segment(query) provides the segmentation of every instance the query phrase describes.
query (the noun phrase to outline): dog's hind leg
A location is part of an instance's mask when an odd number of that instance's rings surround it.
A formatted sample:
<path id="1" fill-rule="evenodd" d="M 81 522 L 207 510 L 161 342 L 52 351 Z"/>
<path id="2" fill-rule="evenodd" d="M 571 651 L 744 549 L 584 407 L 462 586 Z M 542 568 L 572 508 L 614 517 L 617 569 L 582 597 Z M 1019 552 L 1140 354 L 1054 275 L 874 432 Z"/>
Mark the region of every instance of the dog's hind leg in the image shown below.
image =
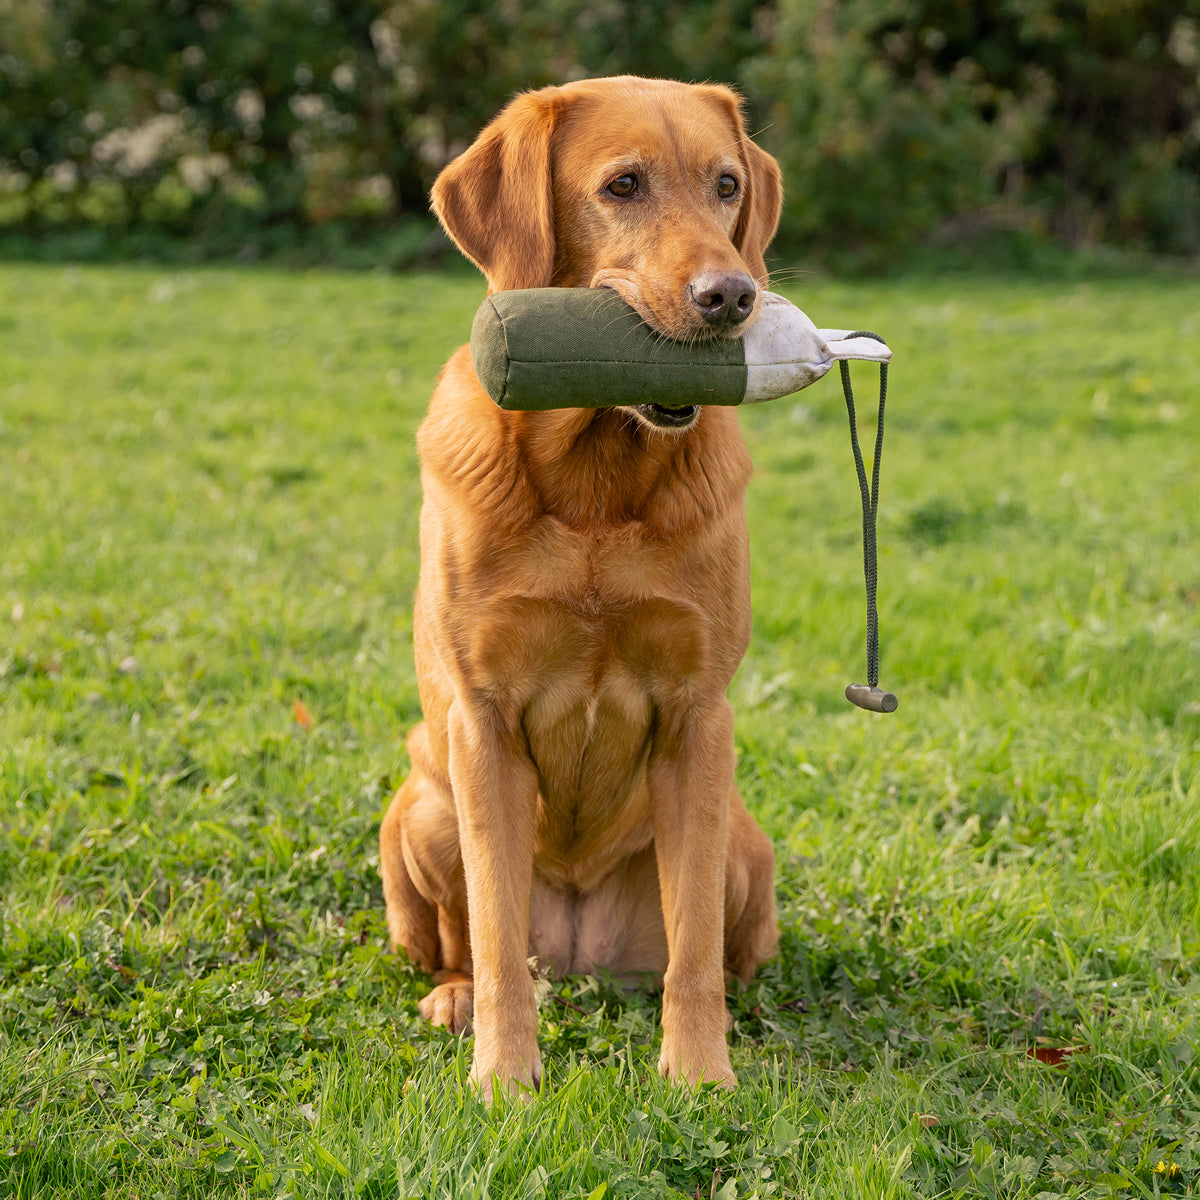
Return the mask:
<path id="1" fill-rule="evenodd" d="M 417 964 L 434 976 L 436 988 L 420 1002 L 419 1010 L 423 1018 L 459 1033 L 469 1028 L 474 1004 L 465 888 L 456 817 L 452 805 L 422 764 L 423 726 L 416 729 L 410 743 L 414 763 L 412 772 L 393 798 L 380 829 L 381 869 L 392 948 L 404 950 Z"/>
<path id="2" fill-rule="evenodd" d="M 747 810 L 735 786 L 731 791 L 725 894 L 725 945 L 724 954 L 726 974 L 747 982 L 761 963 L 773 955 L 779 938 L 775 906 L 774 879 L 774 852 L 771 843 Z"/>

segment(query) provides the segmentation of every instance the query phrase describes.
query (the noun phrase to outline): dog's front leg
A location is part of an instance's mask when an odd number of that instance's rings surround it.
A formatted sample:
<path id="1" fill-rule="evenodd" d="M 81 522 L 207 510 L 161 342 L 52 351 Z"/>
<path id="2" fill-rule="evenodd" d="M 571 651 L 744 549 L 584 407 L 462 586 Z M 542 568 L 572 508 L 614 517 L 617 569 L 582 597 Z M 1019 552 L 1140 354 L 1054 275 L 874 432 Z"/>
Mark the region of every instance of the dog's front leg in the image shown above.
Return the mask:
<path id="1" fill-rule="evenodd" d="M 535 994 L 527 963 L 537 773 L 524 748 L 490 708 L 468 714 L 456 706 L 449 715 L 449 768 L 456 806 L 468 904 L 468 918 L 474 981 L 474 1050 L 471 1078 L 489 1104 L 495 1087 L 514 1095 L 523 1087 L 539 1087 L 541 1074 Z"/>
<path id="2" fill-rule="evenodd" d="M 650 779 L 654 808 L 654 832 L 669 958 L 664 983 L 660 1072 L 673 1081 L 717 1083 L 732 1087 L 736 1080 L 731 1067 L 726 1036 L 723 957 L 725 863 L 734 762 L 732 710 L 724 697 L 701 711 L 692 709 L 674 725 L 660 730 L 650 759 Z"/>

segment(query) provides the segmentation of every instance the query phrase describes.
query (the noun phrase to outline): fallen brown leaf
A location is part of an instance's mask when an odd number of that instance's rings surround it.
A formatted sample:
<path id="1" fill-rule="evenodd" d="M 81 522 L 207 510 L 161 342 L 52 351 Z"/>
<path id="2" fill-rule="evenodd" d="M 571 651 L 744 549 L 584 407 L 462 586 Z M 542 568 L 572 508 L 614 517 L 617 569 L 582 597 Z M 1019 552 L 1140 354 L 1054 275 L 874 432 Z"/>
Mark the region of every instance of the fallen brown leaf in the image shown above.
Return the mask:
<path id="1" fill-rule="evenodd" d="M 1056 1046 L 1040 1045 L 1031 1047 L 1027 1051 L 1027 1057 L 1031 1058 L 1044 1065 L 1061 1068 L 1065 1068 L 1072 1056 L 1089 1053 L 1090 1049 L 1089 1045 L 1075 1046 Z"/>

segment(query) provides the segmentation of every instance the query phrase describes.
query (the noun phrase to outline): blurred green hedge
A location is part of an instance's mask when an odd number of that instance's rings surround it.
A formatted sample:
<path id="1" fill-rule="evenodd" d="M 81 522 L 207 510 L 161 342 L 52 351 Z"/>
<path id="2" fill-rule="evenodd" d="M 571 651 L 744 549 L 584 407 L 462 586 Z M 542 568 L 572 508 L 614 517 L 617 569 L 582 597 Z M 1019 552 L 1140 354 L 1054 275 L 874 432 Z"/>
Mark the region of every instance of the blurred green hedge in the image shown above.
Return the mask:
<path id="1" fill-rule="evenodd" d="M 587 7 L 558 0 L 207 0 L 0 0 L 0 231 L 35 237 L 55 232 L 130 245 L 158 235 L 185 239 L 202 253 L 256 253 L 305 243 L 344 253 L 366 238 L 375 254 L 400 266 L 430 249 L 426 194 L 437 172 L 517 90 L 584 76 L 626 72 L 732 83 L 743 91 L 759 141 L 782 160 L 788 190 L 780 243 L 803 257 L 882 262 L 909 247 L 1007 231 L 1082 245 L 1106 242 L 1186 256 L 1200 252 L 1200 0 L 774 0 L 594 0 Z"/>

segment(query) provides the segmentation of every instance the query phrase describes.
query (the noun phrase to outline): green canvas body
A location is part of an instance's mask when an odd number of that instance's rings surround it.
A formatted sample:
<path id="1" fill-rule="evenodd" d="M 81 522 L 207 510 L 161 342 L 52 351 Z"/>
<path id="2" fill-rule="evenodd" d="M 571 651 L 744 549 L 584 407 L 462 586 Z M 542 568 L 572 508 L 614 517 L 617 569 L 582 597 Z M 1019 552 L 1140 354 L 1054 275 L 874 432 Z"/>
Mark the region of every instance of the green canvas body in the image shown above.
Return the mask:
<path id="1" fill-rule="evenodd" d="M 567 407 L 600 407 L 645 404 L 741 404 L 746 392 L 747 368 L 740 338 L 690 345 L 659 336 L 611 289 L 546 288 L 495 293 L 480 306 L 473 324 L 471 343 L 476 373 L 489 394 L 501 408 L 540 410 Z"/>

